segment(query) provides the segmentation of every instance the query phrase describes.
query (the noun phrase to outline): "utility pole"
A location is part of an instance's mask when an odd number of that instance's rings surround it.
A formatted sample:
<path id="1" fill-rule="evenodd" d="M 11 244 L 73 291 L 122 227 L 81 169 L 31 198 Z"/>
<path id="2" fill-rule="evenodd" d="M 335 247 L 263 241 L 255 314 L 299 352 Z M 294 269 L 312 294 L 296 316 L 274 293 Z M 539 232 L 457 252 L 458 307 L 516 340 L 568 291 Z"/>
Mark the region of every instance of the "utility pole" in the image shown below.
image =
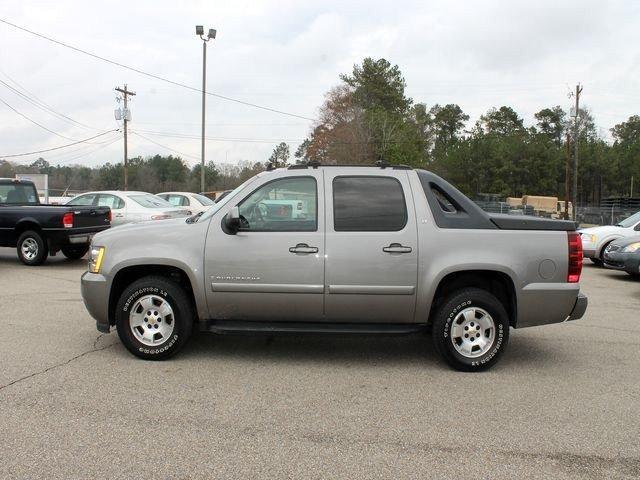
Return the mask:
<path id="1" fill-rule="evenodd" d="M 569 219 L 569 211 L 568 207 L 571 196 L 570 183 L 570 174 L 571 156 L 570 135 L 568 131 L 566 134 L 566 151 L 565 174 L 565 190 L 564 219 L 567 220 Z"/>
<path id="2" fill-rule="evenodd" d="M 579 103 L 580 95 L 583 89 L 584 88 L 577 83 L 575 94 L 575 109 L 574 140 L 574 153 L 573 176 L 573 220 L 576 221 L 577 207 L 577 188 L 578 166 L 579 124 Z"/>
<path id="3" fill-rule="evenodd" d="M 128 189 L 128 156 L 127 133 L 127 124 L 130 117 L 128 109 L 128 96 L 135 96 L 135 93 L 127 90 L 127 84 L 125 84 L 124 88 L 116 87 L 115 90 L 122 93 L 124 101 L 124 110 L 123 112 L 124 128 L 124 190 L 127 191 Z"/>

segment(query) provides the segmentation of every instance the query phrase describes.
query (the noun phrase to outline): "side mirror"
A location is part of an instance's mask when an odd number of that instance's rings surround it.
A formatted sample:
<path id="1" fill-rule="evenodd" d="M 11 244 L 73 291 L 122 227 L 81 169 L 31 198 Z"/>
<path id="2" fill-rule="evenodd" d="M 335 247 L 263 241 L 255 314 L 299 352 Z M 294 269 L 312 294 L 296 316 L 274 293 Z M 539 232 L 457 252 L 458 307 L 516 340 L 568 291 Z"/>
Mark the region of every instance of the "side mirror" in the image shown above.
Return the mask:
<path id="1" fill-rule="evenodd" d="M 235 206 L 227 213 L 224 219 L 224 224 L 229 233 L 233 234 L 237 233 L 241 226 L 241 222 L 240 218 L 239 207 Z"/>

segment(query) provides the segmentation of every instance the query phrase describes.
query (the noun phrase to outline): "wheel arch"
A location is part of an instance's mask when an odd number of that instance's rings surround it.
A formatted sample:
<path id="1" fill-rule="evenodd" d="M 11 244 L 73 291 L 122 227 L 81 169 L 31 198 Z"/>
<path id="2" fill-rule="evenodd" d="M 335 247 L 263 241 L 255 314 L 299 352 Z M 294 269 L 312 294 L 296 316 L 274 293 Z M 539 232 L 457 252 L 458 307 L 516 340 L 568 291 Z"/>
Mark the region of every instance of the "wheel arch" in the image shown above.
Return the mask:
<path id="1" fill-rule="evenodd" d="M 452 293 L 463 288 L 472 287 L 483 289 L 493 294 L 503 305 L 508 315 L 510 325 L 515 328 L 517 317 L 517 296 L 514 282 L 510 275 L 502 271 L 486 269 L 474 269 L 472 270 L 464 270 L 449 272 L 441 278 L 435 290 L 429 313 L 429 322 L 431 322 L 433 315 L 445 299 Z"/>
<path id="2" fill-rule="evenodd" d="M 127 266 L 119 270 L 115 275 L 112 281 L 109 293 L 108 312 L 109 324 L 115 325 L 115 309 L 119 298 L 126 288 L 134 282 L 142 278 L 149 276 L 157 276 L 164 277 L 177 283 L 184 289 L 193 306 L 194 312 L 198 311 L 192 282 L 186 271 L 178 267 L 172 265 L 158 264 L 144 264 Z"/>
<path id="3" fill-rule="evenodd" d="M 30 218 L 25 218 L 20 220 L 16 225 L 14 229 L 16 239 L 16 243 L 19 237 L 22 233 L 26 231 L 31 230 L 38 232 L 44 239 L 44 235 L 42 229 L 42 228 L 38 221 L 34 219 L 29 217 Z"/>

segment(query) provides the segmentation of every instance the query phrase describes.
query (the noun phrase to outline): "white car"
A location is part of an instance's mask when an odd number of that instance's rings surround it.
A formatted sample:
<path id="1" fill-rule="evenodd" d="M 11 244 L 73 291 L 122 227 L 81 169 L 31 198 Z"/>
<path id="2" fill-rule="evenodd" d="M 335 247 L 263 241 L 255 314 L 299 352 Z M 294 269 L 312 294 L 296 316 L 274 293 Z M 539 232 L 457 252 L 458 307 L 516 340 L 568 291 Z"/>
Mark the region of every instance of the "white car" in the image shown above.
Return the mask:
<path id="1" fill-rule="evenodd" d="M 156 195 L 167 201 L 171 204 L 178 207 L 184 207 L 190 210 L 194 214 L 206 211 L 215 204 L 214 201 L 203 195 L 189 192 L 163 192 Z"/>
<path id="2" fill-rule="evenodd" d="M 640 229 L 640 211 L 623 220 L 616 225 L 592 227 L 579 230 L 581 237 L 583 248 L 584 256 L 591 259 L 594 264 L 601 266 L 603 263 L 603 255 L 606 247 L 615 240 L 624 237 L 637 236 Z"/>
<path id="3" fill-rule="evenodd" d="M 96 191 L 82 194 L 75 197 L 66 203 L 66 205 L 89 206 L 107 206 L 111 208 L 112 214 L 111 226 L 117 226 L 123 224 L 191 216 L 192 212 L 185 208 L 173 206 L 165 200 L 155 195 L 146 192 L 134 191 Z"/>

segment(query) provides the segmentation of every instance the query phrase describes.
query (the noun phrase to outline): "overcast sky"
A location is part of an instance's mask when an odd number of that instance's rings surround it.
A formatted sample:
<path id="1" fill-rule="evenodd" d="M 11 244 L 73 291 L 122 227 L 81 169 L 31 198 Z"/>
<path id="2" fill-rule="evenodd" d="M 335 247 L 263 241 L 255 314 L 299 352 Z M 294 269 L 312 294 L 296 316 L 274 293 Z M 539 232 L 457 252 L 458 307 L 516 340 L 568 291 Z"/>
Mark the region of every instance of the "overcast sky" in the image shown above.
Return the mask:
<path id="1" fill-rule="evenodd" d="M 366 57 L 383 57 L 400 67 L 406 80 L 408 96 L 427 105 L 457 103 L 475 120 L 493 106 L 510 105 L 531 125 L 535 111 L 554 104 L 569 108 L 568 92 L 580 81 L 584 86 L 582 103 L 590 108 L 604 137 L 612 126 L 640 112 L 640 21 L 640 2 L 630 1 L 372 1 L 244 1 L 78 1 L 72 0 L 3 2 L 0 18 L 127 65 L 198 88 L 201 84 L 201 42 L 195 35 L 195 24 L 217 28 L 218 36 L 208 47 L 208 91 L 307 117 L 316 117 L 326 91 L 338 83 L 338 76 Z M 127 83 L 133 91 L 131 130 L 181 154 L 192 165 L 201 156 L 198 138 L 173 138 L 177 135 L 200 135 L 201 95 L 100 61 L 0 23 L 0 80 L 84 125 L 80 126 L 41 110 L 0 83 L 0 100 L 63 137 L 57 136 L 29 122 L 0 101 L 0 156 L 56 147 L 118 127 L 113 112 L 117 105 L 113 88 Z M 207 160 L 236 162 L 240 160 L 264 161 L 278 142 L 287 141 L 293 152 L 309 132 L 312 122 L 207 97 Z M 93 165 L 122 160 L 122 141 L 110 134 L 77 146 L 41 155 L 52 163 Z M 173 153 L 133 133 L 129 142 L 129 156 Z M 31 163 L 38 155 L 16 159 Z"/>

